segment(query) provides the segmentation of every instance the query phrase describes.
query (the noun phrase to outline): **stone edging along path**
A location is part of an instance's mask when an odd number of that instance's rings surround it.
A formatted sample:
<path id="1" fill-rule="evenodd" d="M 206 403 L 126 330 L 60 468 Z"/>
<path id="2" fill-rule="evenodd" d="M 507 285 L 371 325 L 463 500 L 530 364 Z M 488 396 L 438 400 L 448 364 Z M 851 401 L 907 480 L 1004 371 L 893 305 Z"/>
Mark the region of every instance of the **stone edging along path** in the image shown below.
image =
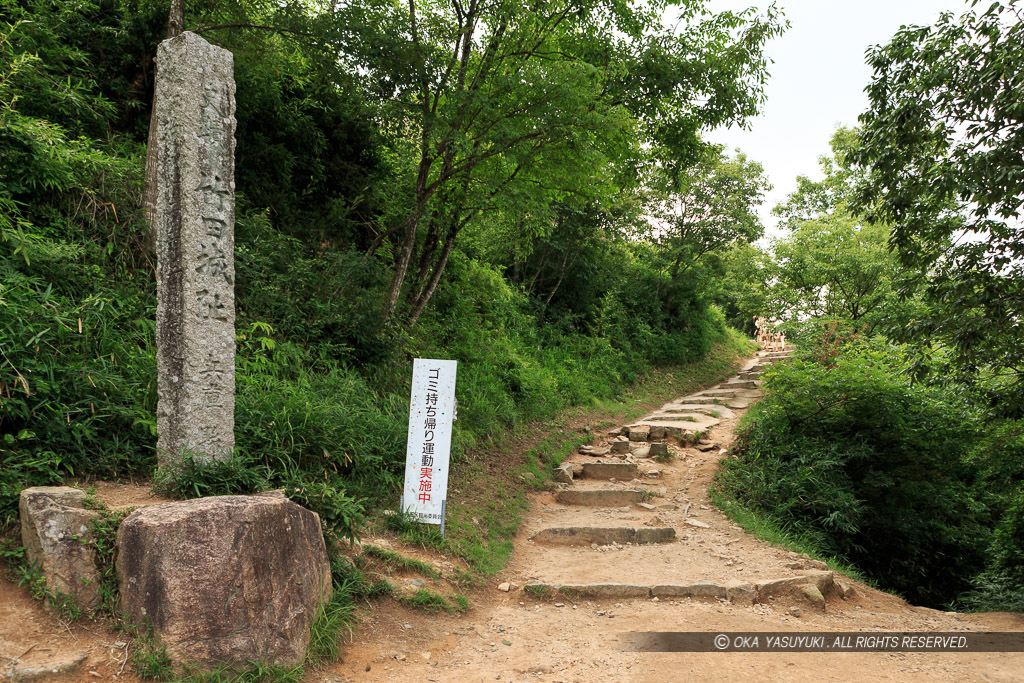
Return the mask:
<path id="1" fill-rule="evenodd" d="M 582 446 L 559 470 L 560 488 L 542 501 L 544 526 L 530 529 L 527 553 L 538 561 L 522 563 L 533 576 L 522 585 L 525 594 L 536 598 L 677 599 L 727 600 L 738 604 L 789 603 L 825 611 L 828 602 L 852 597 L 854 588 L 819 562 L 785 553 L 765 569 L 759 560 L 757 569 L 732 547 L 739 529 L 709 507 L 705 491 L 690 491 L 688 472 L 723 455 L 737 417 L 760 397 L 760 375 L 766 364 L 790 358 L 790 352 L 762 352 L 747 362 L 736 376 L 708 389 L 674 400 L 636 422 L 610 430 L 593 445 Z M 591 557 L 594 552 L 624 553 L 626 563 Z"/>

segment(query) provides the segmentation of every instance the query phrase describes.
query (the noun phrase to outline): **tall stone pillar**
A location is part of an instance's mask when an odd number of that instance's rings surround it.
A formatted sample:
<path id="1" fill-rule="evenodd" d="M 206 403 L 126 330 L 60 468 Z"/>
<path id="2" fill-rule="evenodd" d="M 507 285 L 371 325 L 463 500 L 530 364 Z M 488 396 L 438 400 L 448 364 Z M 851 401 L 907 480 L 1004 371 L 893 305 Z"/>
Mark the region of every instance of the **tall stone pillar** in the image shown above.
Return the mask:
<path id="1" fill-rule="evenodd" d="M 158 460 L 161 468 L 174 468 L 187 453 L 206 460 L 227 459 L 234 448 L 234 267 L 233 263 L 235 110 L 232 53 L 210 44 L 194 33 L 185 32 L 160 44 L 157 57 L 156 202 L 154 216 L 157 239 L 157 276 Z"/>

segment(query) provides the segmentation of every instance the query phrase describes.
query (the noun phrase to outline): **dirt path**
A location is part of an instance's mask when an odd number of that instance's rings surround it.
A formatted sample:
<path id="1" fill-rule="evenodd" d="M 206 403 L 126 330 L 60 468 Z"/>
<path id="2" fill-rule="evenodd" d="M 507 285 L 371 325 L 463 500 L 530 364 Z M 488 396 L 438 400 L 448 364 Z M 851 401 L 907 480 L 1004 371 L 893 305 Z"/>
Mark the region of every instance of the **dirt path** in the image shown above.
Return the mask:
<path id="1" fill-rule="evenodd" d="M 114 630 L 108 621 L 83 619 L 70 623 L 43 608 L 41 604 L 30 597 L 28 589 L 0 576 L 0 680 L 23 681 L 46 681 L 50 683 L 77 683 L 107 681 L 134 683 L 139 680 L 128 661 L 134 646 L 131 638 Z M 148 485 L 96 483 L 96 495 L 107 503 L 109 508 L 116 509 L 129 505 L 154 504 L 169 501 L 152 493 Z"/>
<path id="2" fill-rule="evenodd" d="M 631 442 L 630 453 L 572 456 L 578 475 L 585 462 L 636 466 L 635 480 L 621 481 L 581 477 L 555 491 L 534 493 L 517 538 L 511 566 L 470 597 L 473 608 L 465 615 L 427 615 L 386 599 L 365 611 L 340 662 L 323 665 L 304 678 L 311 683 L 355 681 L 581 681 L 770 680 L 803 681 L 893 680 L 1024 681 L 1024 653 L 640 653 L 623 651 L 622 634 L 631 632 L 900 631 L 1024 631 L 1024 617 L 1007 613 L 955 614 L 910 606 L 901 600 L 840 576 L 823 595 L 824 606 L 788 592 L 758 602 L 757 586 L 773 579 L 823 575 L 817 564 L 748 536 L 711 505 L 706 490 L 746 406 L 757 397 L 757 389 L 739 385 L 678 400 L 639 422 L 671 429 L 701 426 L 707 443 L 699 447 L 671 445 L 672 458 L 663 462 L 644 457 L 645 441 Z M 103 623 L 64 624 L 28 596 L 28 590 L 0 578 L 0 678 L 12 673 L 58 683 L 139 680 L 123 662 L 133 645 Z M 675 541 L 648 545 L 598 543 L 565 547 L 531 540 L 547 528 L 675 529 Z M 568 597 L 553 592 L 541 599 L 521 589 L 527 584 L 626 584 L 646 597 Z M 642 489 L 655 495 L 630 505 L 578 506 L 558 500 L 561 491 L 628 491 Z M 112 506 L 161 502 L 146 487 L 98 484 L 98 495 Z M 674 587 L 680 593 L 711 592 L 691 597 L 650 597 L 656 586 Z M 445 559 L 391 543 L 392 548 L 442 565 Z M 615 435 L 607 433 L 595 445 L 612 444 Z M 497 589 L 505 581 L 515 585 L 508 593 Z M 389 545 L 388 539 L 364 539 L 369 543 Z M 756 373 L 738 376 L 748 382 Z"/>
<path id="3" fill-rule="evenodd" d="M 712 395 L 727 406 L 706 433 L 704 448 L 672 446 L 672 459 L 661 463 L 644 457 L 644 445 L 634 441 L 631 454 L 573 455 L 575 467 L 589 462 L 636 463 L 637 481 L 576 480 L 564 490 L 649 490 L 656 495 L 638 504 L 586 507 L 559 502 L 559 491 L 535 493 L 516 540 L 512 565 L 472 600 L 474 607 L 466 616 L 427 616 L 399 607 L 372 610 L 362 621 L 341 662 L 309 675 L 308 681 L 665 681 L 690 679 L 793 680 L 953 680 L 1024 681 L 1024 653 L 642 653 L 623 651 L 622 633 L 664 631 L 736 632 L 801 631 L 1024 631 L 1024 617 L 1007 613 L 957 614 L 910 606 L 900 599 L 841 576 L 829 583 L 824 606 L 802 594 L 784 593 L 752 603 L 750 585 L 757 600 L 770 591 L 757 587 L 777 578 L 824 575 L 819 564 L 750 537 L 710 504 L 707 491 L 719 461 L 732 442 L 737 421 L 759 391 L 739 385 L 726 388 L 733 396 L 713 391 L 672 402 L 683 407 Z M 675 528 L 675 542 L 648 545 L 604 544 L 569 546 L 542 544 L 531 539 L 546 528 Z M 663 592 L 697 593 L 702 582 L 714 582 L 714 597 L 587 597 L 588 590 L 633 591 L 668 585 Z M 521 588 L 532 583 L 575 584 L 583 595 L 548 594 L 541 599 Z M 673 406 L 640 422 L 662 424 Z M 675 417 L 704 419 L 685 407 L 674 411 Z M 594 588 L 592 584 L 626 584 L 630 587 Z M 508 593 L 496 588 L 505 581 L 514 585 Z M 728 587 L 737 587 L 734 595 L 717 594 Z M 615 438 L 609 432 L 598 446 Z"/>

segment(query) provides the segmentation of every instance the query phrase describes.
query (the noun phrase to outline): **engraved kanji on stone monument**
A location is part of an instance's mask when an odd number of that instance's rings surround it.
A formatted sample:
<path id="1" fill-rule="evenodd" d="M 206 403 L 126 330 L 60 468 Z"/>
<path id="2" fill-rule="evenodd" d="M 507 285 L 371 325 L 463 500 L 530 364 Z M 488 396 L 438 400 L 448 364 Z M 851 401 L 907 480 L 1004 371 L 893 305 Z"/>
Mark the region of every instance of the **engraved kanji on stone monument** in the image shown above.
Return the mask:
<path id="1" fill-rule="evenodd" d="M 154 215 L 157 238 L 157 275 L 158 457 L 161 468 L 175 467 L 186 453 L 207 460 L 230 458 L 234 444 L 234 267 L 233 262 L 235 109 L 232 53 L 210 44 L 194 33 L 185 32 L 160 44 L 157 59 L 156 135 L 157 153 L 156 205 Z"/>

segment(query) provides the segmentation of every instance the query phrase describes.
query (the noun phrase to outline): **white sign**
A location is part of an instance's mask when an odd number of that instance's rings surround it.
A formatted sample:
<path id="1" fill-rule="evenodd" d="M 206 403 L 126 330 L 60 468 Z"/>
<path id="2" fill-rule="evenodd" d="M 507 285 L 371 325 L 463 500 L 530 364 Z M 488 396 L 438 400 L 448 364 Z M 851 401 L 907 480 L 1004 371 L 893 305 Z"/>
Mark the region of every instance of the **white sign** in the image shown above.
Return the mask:
<path id="1" fill-rule="evenodd" d="M 442 525 L 442 505 L 446 499 L 452 428 L 455 405 L 455 388 L 457 361 L 445 360 L 414 359 L 407 446 L 406 467 L 402 510 L 423 523 Z"/>

